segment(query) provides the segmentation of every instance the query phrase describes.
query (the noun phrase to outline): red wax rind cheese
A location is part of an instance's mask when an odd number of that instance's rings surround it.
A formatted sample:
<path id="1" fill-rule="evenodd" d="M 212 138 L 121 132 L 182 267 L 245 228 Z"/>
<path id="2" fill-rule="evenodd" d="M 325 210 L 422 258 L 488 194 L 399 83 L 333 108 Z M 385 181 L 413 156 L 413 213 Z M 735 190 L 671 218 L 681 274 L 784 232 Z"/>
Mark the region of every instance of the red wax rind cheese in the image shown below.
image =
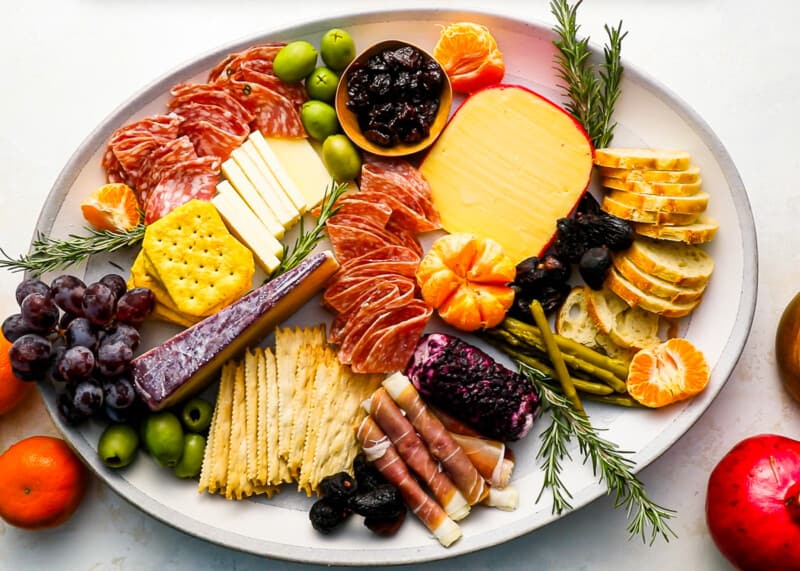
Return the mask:
<path id="1" fill-rule="evenodd" d="M 325 251 L 308 257 L 300 265 L 249 293 L 224 309 L 176 335 L 133 360 L 132 369 L 135 387 L 138 394 L 152 411 L 164 409 L 202 390 L 214 377 L 225 362 L 234 357 L 246 347 L 256 343 L 321 289 L 324 283 L 339 267 L 331 252 Z"/>

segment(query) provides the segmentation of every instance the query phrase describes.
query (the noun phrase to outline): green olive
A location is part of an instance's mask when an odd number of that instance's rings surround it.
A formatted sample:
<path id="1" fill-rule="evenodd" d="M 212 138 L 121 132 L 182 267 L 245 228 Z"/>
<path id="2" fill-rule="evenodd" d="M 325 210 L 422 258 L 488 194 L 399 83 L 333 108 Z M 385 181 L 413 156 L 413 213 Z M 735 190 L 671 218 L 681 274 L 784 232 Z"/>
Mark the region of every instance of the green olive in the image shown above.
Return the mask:
<path id="1" fill-rule="evenodd" d="M 144 428 L 144 439 L 149 453 L 160 466 L 175 466 L 181 458 L 184 446 L 184 433 L 180 421 L 176 415 L 167 411 L 151 414 L 146 421 Z"/>
<path id="2" fill-rule="evenodd" d="M 311 100 L 306 102 L 302 105 L 300 114 L 302 123 L 309 136 L 319 141 L 323 141 L 328 137 L 338 132 L 340 127 L 335 109 L 330 105 L 322 101 Z"/>
<path id="3" fill-rule="evenodd" d="M 103 431 L 98 442 L 98 454 L 105 465 L 111 468 L 121 468 L 130 464 L 135 458 L 139 443 L 139 438 L 136 430 L 131 426 L 127 424 L 111 424 Z"/>
<path id="4" fill-rule="evenodd" d="M 326 67 L 317 67 L 312 72 L 305 80 L 305 84 L 306 90 L 310 98 L 330 103 L 334 100 L 339 80 L 339 76 L 333 71 Z"/>
<path id="5" fill-rule="evenodd" d="M 186 430 L 190 432 L 201 433 L 208 429 L 211 422 L 213 412 L 211 403 L 202 398 L 196 397 L 185 403 L 181 411 L 181 419 Z"/>
<path id="6" fill-rule="evenodd" d="M 322 155 L 323 161 L 330 174 L 338 181 L 347 181 L 352 180 L 360 173 L 361 167 L 361 158 L 359 152 L 350 140 L 345 135 L 341 134 L 327 137 L 324 142 L 322 148 Z"/>
<path id="7" fill-rule="evenodd" d="M 183 452 L 179 462 L 175 465 L 174 470 L 175 475 L 180 478 L 193 478 L 199 475 L 202 465 L 206 443 L 206 439 L 202 435 L 196 434 L 187 434 L 184 440 Z"/>
<path id="8" fill-rule="evenodd" d="M 305 41 L 295 41 L 288 44 L 281 49 L 276 56 L 273 62 L 273 72 L 283 81 L 287 83 L 295 83 L 301 81 L 312 72 L 316 65 L 317 57 L 317 51 L 311 44 Z"/>
<path id="9" fill-rule="evenodd" d="M 331 29 L 323 35 L 320 44 L 321 57 L 327 66 L 336 71 L 341 71 L 345 69 L 355 57 L 355 44 L 350 34 L 341 29 Z"/>
<path id="10" fill-rule="evenodd" d="M 776 359 L 783 384 L 792 397 L 800 402 L 800 293 L 798 293 L 785 308 L 777 328 L 775 345 Z"/>

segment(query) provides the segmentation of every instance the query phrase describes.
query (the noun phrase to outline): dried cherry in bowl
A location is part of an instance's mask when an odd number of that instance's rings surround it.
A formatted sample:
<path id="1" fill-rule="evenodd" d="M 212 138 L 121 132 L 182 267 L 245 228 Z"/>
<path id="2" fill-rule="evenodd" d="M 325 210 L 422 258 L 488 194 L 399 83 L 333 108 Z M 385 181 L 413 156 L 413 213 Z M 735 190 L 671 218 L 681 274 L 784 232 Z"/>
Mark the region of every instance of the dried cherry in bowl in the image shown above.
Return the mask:
<path id="1" fill-rule="evenodd" d="M 365 151 L 382 156 L 402 156 L 416 153 L 429 147 L 440 135 L 448 119 L 453 97 L 452 90 L 449 79 L 439 63 L 428 52 L 413 44 L 398 40 L 387 40 L 372 45 L 355 58 L 342 74 L 336 93 L 335 106 L 338 118 L 344 132 L 353 143 Z M 350 76 L 356 69 L 364 68 L 372 57 L 387 51 L 406 47 L 411 47 L 420 53 L 424 62 L 435 66 L 441 73 L 441 89 L 438 95 L 438 108 L 425 136 L 412 143 L 399 142 L 388 146 L 375 143 L 366 137 L 359 123 L 359 116 L 348 107 L 349 96 L 348 89 Z"/>

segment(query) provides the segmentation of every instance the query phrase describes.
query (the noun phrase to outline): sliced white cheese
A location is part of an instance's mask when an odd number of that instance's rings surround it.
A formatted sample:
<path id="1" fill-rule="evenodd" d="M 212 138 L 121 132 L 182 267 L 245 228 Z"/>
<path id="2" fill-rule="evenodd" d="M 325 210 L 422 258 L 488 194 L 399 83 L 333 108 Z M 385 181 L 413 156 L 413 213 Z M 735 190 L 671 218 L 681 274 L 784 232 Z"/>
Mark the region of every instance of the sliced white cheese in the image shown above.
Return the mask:
<path id="1" fill-rule="evenodd" d="M 228 159 L 227 161 L 223 162 L 221 168 L 224 176 L 252 211 L 263 223 L 271 235 L 277 238 L 283 237 L 285 228 L 268 204 L 256 189 L 236 162 L 232 159 Z"/>
<path id="2" fill-rule="evenodd" d="M 267 142 L 259 131 L 254 131 L 243 145 L 243 147 L 248 147 L 255 151 L 256 157 L 260 158 L 263 164 L 272 174 L 278 182 L 284 193 L 292 203 L 301 213 L 306 211 L 308 207 L 306 198 L 297 187 L 294 181 L 288 174 L 278 158 Z M 291 141 L 305 141 L 305 139 L 284 139 Z"/>
<path id="3" fill-rule="evenodd" d="M 264 226 L 242 200 L 234 190 L 230 188 L 218 193 L 212 201 L 232 233 L 252 251 L 255 259 L 258 263 L 267 273 L 271 273 L 279 264 L 279 258 L 283 252 L 283 246 L 277 239 L 270 235 Z M 223 182 L 218 186 L 224 186 L 228 182 Z"/>
<path id="4" fill-rule="evenodd" d="M 279 184 L 270 171 L 263 172 L 241 146 L 231 153 L 231 157 L 240 167 L 251 183 L 275 214 L 279 222 L 287 229 L 299 219 L 300 213 L 282 191 Z"/>
<path id="5" fill-rule="evenodd" d="M 291 180 L 304 198 L 308 209 L 312 209 L 320 204 L 327 189 L 332 183 L 332 178 L 321 159 L 307 139 L 294 139 L 264 138 L 259 135 L 252 139 L 262 156 L 266 156 L 265 161 L 279 165 Z"/>

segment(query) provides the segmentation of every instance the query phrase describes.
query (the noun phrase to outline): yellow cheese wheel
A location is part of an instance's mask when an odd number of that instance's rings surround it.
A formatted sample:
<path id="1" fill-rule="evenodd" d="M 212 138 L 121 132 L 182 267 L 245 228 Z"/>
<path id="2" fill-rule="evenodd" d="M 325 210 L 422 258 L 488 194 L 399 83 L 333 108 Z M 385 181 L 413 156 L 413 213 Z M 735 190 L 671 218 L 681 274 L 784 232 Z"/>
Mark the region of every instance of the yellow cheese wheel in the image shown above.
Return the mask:
<path id="1" fill-rule="evenodd" d="M 585 132 L 570 115 L 548 100 L 521 86 L 499 85 L 475 93 L 461 105 L 421 165 L 421 171 L 430 184 L 433 201 L 441 216 L 443 227 L 450 232 L 466 232 L 496 240 L 515 263 L 527 257 L 540 254 L 550 243 L 556 231 L 556 220 L 569 214 L 587 187 L 592 170 L 592 146 Z"/>

